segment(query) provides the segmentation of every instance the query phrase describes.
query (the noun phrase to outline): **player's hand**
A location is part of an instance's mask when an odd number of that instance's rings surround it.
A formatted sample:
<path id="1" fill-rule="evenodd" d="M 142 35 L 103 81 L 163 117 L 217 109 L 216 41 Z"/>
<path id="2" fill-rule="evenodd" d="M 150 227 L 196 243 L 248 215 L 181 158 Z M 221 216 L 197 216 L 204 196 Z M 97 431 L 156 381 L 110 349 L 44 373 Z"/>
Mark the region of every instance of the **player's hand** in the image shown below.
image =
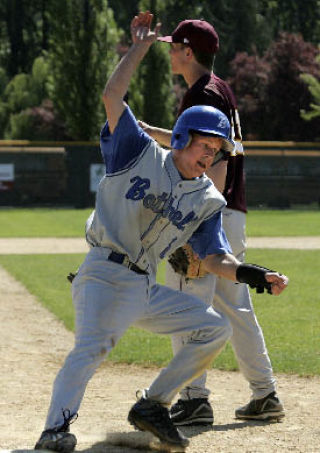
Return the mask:
<path id="1" fill-rule="evenodd" d="M 152 129 L 150 125 L 143 121 L 139 120 L 138 121 L 138 125 L 147 133 L 151 133 Z"/>
<path id="2" fill-rule="evenodd" d="M 151 24 L 153 19 L 153 15 L 148 11 L 144 12 L 140 12 L 139 15 L 134 17 L 131 23 L 131 35 L 133 44 L 141 43 L 152 44 L 157 38 L 159 34 L 161 25 L 159 22 L 155 27 L 153 32 L 151 29 Z"/>
<path id="3" fill-rule="evenodd" d="M 278 273 L 274 273 L 268 272 L 265 275 L 265 280 L 266 278 L 267 282 L 271 283 L 271 290 L 273 295 L 277 295 L 281 294 L 282 291 L 285 290 L 288 285 L 289 281 L 288 277 L 284 275 Z"/>

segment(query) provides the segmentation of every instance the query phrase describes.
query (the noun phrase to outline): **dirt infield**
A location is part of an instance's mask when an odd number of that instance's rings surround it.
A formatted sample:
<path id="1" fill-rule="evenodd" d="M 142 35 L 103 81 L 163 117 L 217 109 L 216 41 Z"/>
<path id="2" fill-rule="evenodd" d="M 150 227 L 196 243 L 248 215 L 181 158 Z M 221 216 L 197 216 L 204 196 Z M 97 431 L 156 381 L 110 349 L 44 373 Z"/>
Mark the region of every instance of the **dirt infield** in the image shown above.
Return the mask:
<path id="1" fill-rule="evenodd" d="M 84 238 L 9 238 L 0 238 L 0 254 L 43 254 L 50 253 L 54 254 L 67 253 L 87 253 L 88 247 Z M 303 249 L 320 249 L 320 235 L 313 237 L 254 237 L 248 238 L 248 248 L 258 248 Z"/>
<path id="2" fill-rule="evenodd" d="M 0 422 L 2 429 L 0 449 L 18 452 L 30 451 L 43 427 L 53 380 L 67 352 L 73 345 L 73 335 L 69 332 L 29 294 L 23 286 L 12 278 L 7 272 L 0 268 L 1 316 L 0 345 L 1 380 L 0 393 Z M 234 419 L 234 409 L 247 402 L 249 395 L 248 385 L 240 374 L 211 370 L 209 374 L 208 383 L 213 392 L 211 398 L 215 414 L 215 423 L 212 429 L 184 429 L 184 433 L 190 438 L 191 444 L 187 451 L 191 453 L 210 452 L 308 452 L 319 452 L 320 436 L 319 412 L 320 400 L 320 378 L 300 378 L 296 376 L 278 375 L 279 392 L 286 406 L 287 414 L 282 423 L 243 422 Z M 128 453 L 150 451 L 150 438 L 147 434 L 134 432 L 126 420 L 128 410 L 135 400 L 136 389 L 147 387 L 158 372 L 158 369 L 145 369 L 134 366 L 112 365 L 106 361 L 89 384 L 77 421 L 71 428 L 78 438 L 77 451 L 88 452 Z"/>

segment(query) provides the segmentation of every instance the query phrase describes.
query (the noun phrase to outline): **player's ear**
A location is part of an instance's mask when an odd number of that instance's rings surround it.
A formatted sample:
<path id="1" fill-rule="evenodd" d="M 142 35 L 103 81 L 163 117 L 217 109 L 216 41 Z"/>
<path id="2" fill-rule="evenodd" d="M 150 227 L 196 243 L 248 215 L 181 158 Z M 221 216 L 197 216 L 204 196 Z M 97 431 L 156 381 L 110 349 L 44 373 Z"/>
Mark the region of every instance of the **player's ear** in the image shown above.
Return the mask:
<path id="1" fill-rule="evenodd" d="M 190 146 L 192 141 L 193 137 L 191 133 L 188 133 L 188 140 L 185 146 L 186 147 Z"/>
<path id="2" fill-rule="evenodd" d="M 192 47 L 187 46 L 186 48 L 185 46 L 185 53 L 186 57 L 190 59 L 191 58 L 195 55 L 194 54 L 191 48 Z"/>

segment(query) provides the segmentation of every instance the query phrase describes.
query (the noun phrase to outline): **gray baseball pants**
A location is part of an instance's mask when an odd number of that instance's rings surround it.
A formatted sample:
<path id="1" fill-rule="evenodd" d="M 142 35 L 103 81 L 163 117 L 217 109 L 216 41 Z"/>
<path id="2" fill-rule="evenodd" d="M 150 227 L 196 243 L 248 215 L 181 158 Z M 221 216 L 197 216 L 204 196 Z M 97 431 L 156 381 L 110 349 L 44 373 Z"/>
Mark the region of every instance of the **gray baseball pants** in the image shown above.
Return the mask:
<path id="1" fill-rule="evenodd" d="M 248 382 L 252 391 L 252 398 L 259 399 L 276 390 L 276 382 L 260 325 L 257 321 L 247 284 L 237 284 L 225 279 L 210 274 L 203 278 L 188 280 L 173 271 L 171 266 L 167 263 L 166 285 L 201 298 L 209 306 L 213 305 L 217 311 L 227 316 L 231 324 L 233 331 L 230 340 L 242 373 Z M 246 245 L 245 230 L 245 213 L 225 208 L 223 216 L 223 226 L 234 254 L 239 260 L 243 262 Z M 206 372 L 180 391 L 181 399 L 198 398 L 207 398 L 211 392 L 205 387 L 206 381 Z M 175 335 L 171 337 L 174 354 L 178 352 L 185 341 L 185 337 L 181 335 Z"/>
<path id="2" fill-rule="evenodd" d="M 224 346 L 232 332 L 230 325 L 226 317 L 216 311 L 194 296 L 185 294 L 160 285 L 150 285 L 149 277 L 135 273 L 122 265 L 107 260 L 111 250 L 97 247 L 91 249 L 80 268 L 79 272 L 72 285 L 73 299 L 76 315 L 75 344 L 74 348 L 67 357 L 62 368 L 56 377 L 45 429 L 59 428 L 64 422 L 62 410 L 67 408 L 72 415 L 78 412 L 88 382 L 96 370 L 131 324 L 159 334 L 182 335 L 189 338 L 165 369 L 161 371 L 148 389 L 148 397 L 168 406 L 180 389 L 210 366 L 211 362 Z"/>

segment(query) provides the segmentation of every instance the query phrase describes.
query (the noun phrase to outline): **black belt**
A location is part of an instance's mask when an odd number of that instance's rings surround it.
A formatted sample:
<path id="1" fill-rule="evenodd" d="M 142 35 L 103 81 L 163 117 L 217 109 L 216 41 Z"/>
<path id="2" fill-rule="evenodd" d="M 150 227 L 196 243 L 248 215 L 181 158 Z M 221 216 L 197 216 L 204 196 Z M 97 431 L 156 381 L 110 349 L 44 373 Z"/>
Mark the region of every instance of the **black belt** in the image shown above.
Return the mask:
<path id="1" fill-rule="evenodd" d="M 109 260 L 116 263 L 121 264 L 125 266 L 131 270 L 139 274 L 142 274 L 147 275 L 149 274 L 145 271 L 141 269 L 135 264 L 129 261 L 128 256 L 123 254 L 117 253 L 113 251 L 112 251 L 108 257 L 108 261 Z"/>

